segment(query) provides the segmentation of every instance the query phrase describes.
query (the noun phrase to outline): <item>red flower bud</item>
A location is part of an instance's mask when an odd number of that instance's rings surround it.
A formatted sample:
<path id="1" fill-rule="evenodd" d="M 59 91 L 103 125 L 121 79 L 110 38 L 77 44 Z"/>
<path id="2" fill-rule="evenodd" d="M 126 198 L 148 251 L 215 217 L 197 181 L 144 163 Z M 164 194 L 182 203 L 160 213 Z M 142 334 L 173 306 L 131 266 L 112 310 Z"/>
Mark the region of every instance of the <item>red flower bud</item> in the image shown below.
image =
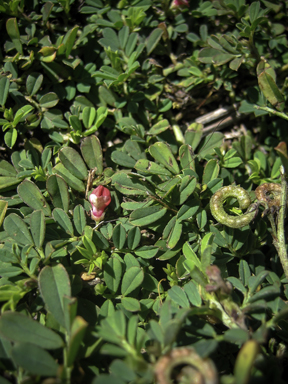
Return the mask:
<path id="1" fill-rule="evenodd" d="M 189 7 L 189 0 L 173 0 L 171 4 L 171 8 L 182 8 Z"/>
<path id="2" fill-rule="evenodd" d="M 92 191 L 92 192 L 89 197 L 89 200 L 92 206 L 91 212 L 91 216 L 93 220 L 97 221 L 101 221 L 104 218 L 105 212 L 106 207 L 110 204 L 111 200 L 111 195 L 109 190 L 101 185 Z"/>

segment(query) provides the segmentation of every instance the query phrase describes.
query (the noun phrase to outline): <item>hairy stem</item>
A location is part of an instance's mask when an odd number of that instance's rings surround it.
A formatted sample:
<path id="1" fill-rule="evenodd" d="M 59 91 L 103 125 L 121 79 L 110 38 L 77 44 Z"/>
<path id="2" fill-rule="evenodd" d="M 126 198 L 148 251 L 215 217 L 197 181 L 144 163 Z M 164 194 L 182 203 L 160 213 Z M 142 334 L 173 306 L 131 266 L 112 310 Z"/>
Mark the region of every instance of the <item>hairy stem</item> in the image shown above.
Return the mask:
<path id="1" fill-rule="evenodd" d="M 277 234 L 277 238 L 278 252 L 280 259 L 285 275 L 285 276 L 288 280 L 288 261 L 286 248 L 285 239 L 284 222 L 286 210 L 287 200 L 287 184 L 285 180 L 284 171 L 284 169 L 282 165 L 281 167 L 281 186 L 282 190 L 281 195 L 281 203 L 278 218 Z"/>

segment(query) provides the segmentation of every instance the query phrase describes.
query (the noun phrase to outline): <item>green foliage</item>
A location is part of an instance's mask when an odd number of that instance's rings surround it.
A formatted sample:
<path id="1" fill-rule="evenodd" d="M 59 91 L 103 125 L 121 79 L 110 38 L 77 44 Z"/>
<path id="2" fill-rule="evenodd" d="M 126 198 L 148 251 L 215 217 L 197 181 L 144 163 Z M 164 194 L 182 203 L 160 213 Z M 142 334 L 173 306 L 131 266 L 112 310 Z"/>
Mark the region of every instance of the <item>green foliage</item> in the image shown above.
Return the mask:
<path id="1" fill-rule="evenodd" d="M 225 195 L 221 224 L 216 223 L 210 209 L 211 198 L 233 183 L 244 188 L 250 202 L 255 201 L 255 188 L 264 183 L 280 183 L 280 165 L 287 169 L 287 42 L 287 4 L 244 0 L 175 2 L 142 0 L 113 2 L 97 0 L 0 1 L 2 43 L 0 49 L 0 124 L 3 134 L 0 140 L 0 382 L 35 383 L 151 383 L 164 381 L 222 383 L 283 383 L 281 376 L 287 360 L 287 280 L 278 256 L 280 248 L 286 252 L 285 239 L 278 243 L 276 230 L 285 209 L 270 211 L 260 208 L 262 214 L 252 211 L 255 218 L 233 228 L 226 226 L 228 217 L 244 217 L 234 195 Z M 91 220 L 89 195 L 100 184 L 110 190 L 112 200 L 101 222 Z M 214 131 L 241 119 L 243 128 L 224 133 Z M 227 106 L 234 106 L 227 120 L 217 116 Z M 208 125 L 216 115 L 216 124 Z"/>

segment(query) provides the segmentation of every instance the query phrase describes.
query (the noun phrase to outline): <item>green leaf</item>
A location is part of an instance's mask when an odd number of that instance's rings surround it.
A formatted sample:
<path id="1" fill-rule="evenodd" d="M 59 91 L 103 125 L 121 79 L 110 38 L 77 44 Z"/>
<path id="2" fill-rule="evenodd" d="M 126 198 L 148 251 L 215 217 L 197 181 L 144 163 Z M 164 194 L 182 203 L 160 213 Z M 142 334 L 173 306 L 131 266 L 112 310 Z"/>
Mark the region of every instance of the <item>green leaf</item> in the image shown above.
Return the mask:
<path id="1" fill-rule="evenodd" d="M 8 202 L 1 200 L 0 201 L 0 228 L 4 220 L 8 205 Z"/>
<path id="2" fill-rule="evenodd" d="M 133 227 L 133 228 L 129 230 L 127 238 L 127 245 L 130 250 L 134 250 L 139 244 L 141 239 L 141 232 L 139 228 L 137 227 Z"/>
<path id="3" fill-rule="evenodd" d="M 74 233 L 73 226 L 70 219 L 65 211 L 60 208 L 55 208 L 53 211 L 52 215 L 55 221 L 63 228 L 65 232 L 71 236 L 74 236 Z"/>
<path id="4" fill-rule="evenodd" d="M 197 307 L 201 307 L 202 303 L 202 299 L 197 286 L 195 282 L 191 281 L 189 283 L 184 285 L 184 290 L 189 300 L 192 305 Z"/>
<path id="5" fill-rule="evenodd" d="M 97 247 L 104 250 L 109 248 L 110 246 L 109 242 L 107 240 L 100 232 L 96 231 L 94 231 L 93 234 L 93 241 L 96 247 Z"/>
<path id="6" fill-rule="evenodd" d="M 172 228 L 169 234 L 166 245 L 168 249 L 172 249 L 176 246 L 178 242 L 181 237 L 182 233 L 182 223 L 177 220 L 176 219 L 175 224 Z"/>
<path id="7" fill-rule="evenodd" d="M 127 26 L 123 26 L 120 30 L 118 34 L 119 43 L 122 50 L 125 48 L 129 35 L 129 27 Z"/>
<path id="8" fill-rule="evenodd" d="M 204 237 L 201 242 L 201 259 L 202 271 L 205 271 L 207 267 L 211 264 L 211 255 L 213 251 L 213 244 L 215 235 L 214 234 L 210 232 L 211 233 L 206 233 Z"/>
<path id="9" fill-rule="evenodd" d="M 102 32 L 103 36 L 103 38 L 98 41 L 100 45 L 101 45 L 106 48 L 108 48 L 110 47 L 112 51 L 117 51 L 119 48 L 119 44 L 118 37 L 116 33 L 113 29 L 109 28 L 104 28 Z"/>
<path id="10" fill-rule="evenodd" d="M 66 58 L 68 58 L 72 50 L 77 34 L 77 32 L 79 28 L 79 26 L 75 26 L 75 27 L 68 31 L 65 36 L 63 42 L 63 43 L 65 46 L 65 52 Z"/>
<path id="11" fill-rule="evenodd" d="M 213 48 L 203 48 L 199 53 L 198 58 L 200 62 L 208 64 L 214 64 L 215 66 L 220 65 L 222 65 L 235 58 L 235 55 L 229 53 L 224 51 Z"/>
<path id="12" fill-rule="evenodd" d="M 147 55 L 151 55 L 149 54 L 155 49 L 163 34 L 163 29 L 159 28 L 155 28 L 146 40 L 146 43 Z"/>
<path id="13" fill-rule="evenodd" d="M 137 288 L 142 284 L 144 277 L 144 273 L 142 269 L 138 267 L 130 267 L 125 273 L 123 277 L 121 288 L 121 295 L 126 296 Z"/>
<path id="14" fill-rule="evenodd" d="M 258 18 L 260 9 L 260 2 L 257 1 L 252 3 L 249 8 L 249 15 L 251 24 Z"/>
<path id="15" fill-rule="evenodd" d="M 3 265 L 0 266 L 0 273 L 1 277 L 5 278 L 14 277 L 20 275 L 22 272 L 23 274 L 23 269 L 15 266 L 10 265 L 12 264 L 7 264 L 7 266 Z"/>
<path id="16" fill-rule="evenodd" d="M 202 269 L 202 265 L 200 260 L 195 253 L 188 242 L 186 242 L 183 247 L 183 253 L 186 259 L 193 263 L 201 272 Z"/>
<path id="17" fill-rule="evenodd" d="M 196 214 L 199 209 L 199 200 L 197 199 L 188 199 L 185 204 L 182 205 L 177 214 L 177 220 L 181 221 L 186 220 L 192 217 Z"/>
<path id="18" fill-rule="evenodd" d="M 153 125 L 149 131 L 149 134 L 152 135 L 157 135 L 165 131 L 169 128 L 170 124 L 169 124 L 168 120 L 164 119 L 165 120 L 162 120 Z"/>
<path id="19" fill-rule="evenodd" d="M 82 124 L 78 116 L 72 115 L 70 116 L 69 117 L 69 122 L 74 131 L 80 133 L 81 135 L 82 129 Z"/>
<path id="20" fill-rule="evenodd" d="M 11 354 L 14 362 L 21 367 L 27 371 L 35 375 L 49 376 L 50 377 L 56 376 L 59 366 L 49 353 L 43 349 L 37 346 L 27 343 L 16 343 L 12 348 Z"/>
<path id="21" fill-rule="evenodd" d="M 8 96 L 9 91 L 10 83 L 9 79 L 6 77 L 2 77 L 0 80 L 0 105 L 4 107 Z"/>
<path id="22" fill-rule="evenodd" d="M 30 96 L 34 96 L 38 91 L 40 89 L 44 78 L 42 74 L 35 72 L 32 73 L 28 75 L 26 82 L 26 87 L 27 91 Z"/>
<path id="23" fill-rule="evenodd" d="M 126 241 L 126 231 L 122 224 L 120 223 L 116 225 L 113 231 L 112 238 L 115 248 L 120 249 L 122 249 L 123 248 Z"/>
<path id="24" fill-rule="evenodd" d="M 167 210 L 167 209 L 159 205 L 155 205 L 157 206 L 153 206 L 144 208 L 137 209 L 131 213 L 129 220 L 133 225 L 138 226 L 145 226 L 155 222 L 164 216 Z"/>
<path id="25" fill-rule="evenodd" d="M 47 349 L 56 349 L 64 346 L 64 343 L 61 337 L 55 332 L 29 317 L 21 313 L 17 312 L 13 312 L 7 311 L 2 314 L 0 318 L 0 334 L 4 337 L 14 342 L 27 343 L 25 342 Z"/>
<path id="26" fill-rule="evenodd" d="M 76 316 L 72 324 L 71 333 L 69 341 L 67 356 L 67 366 L 72 366 L 77 356 L 80 347 L 84 337 L 88 324 L 82 317 L 78 316 Z"/>
<path id="27" fill-rule="evenodd" d="M 11 128 L 5 133 L 4 138 L 5 143 L 10 149 L 15 145 L 17 138 L 18 134 L 16 129 L 15 128 Z"/>
<path id="28" fill-rule="evenodd" d="M 140 308 L 140 303 L 137 299 L 130 297 L 125 297 L 121 298 L 121 303 L 126 310 L 130 312 L 135 312 L 140 311 L 141 307 Z"/>
<path id="29" fill-rule="evenodd" d="M 202 181 L 203 184 L 208 184 L 209 181 L 214 179 L 218 177 L 219 172 L 220 168 L 217 161 L 218 160 L 210 159 L 205 166 Z"/>
<path id="30" fill-rule="evenodd" d="M 152 174 L 156 175 L 171 176 L 171 172 L 165 168 L 158 164 L 154 162 L 146 160 L 147 159 L 139 159 L 135 165 L 134 168 L 139 172 L 146 175 L 150 175 Z"/>
<path id="31" fill-rule="evenodd" d="M 64 147 L 59 153 L 59 157 L 62 163 L 67 170 L 73 175 L 77 178 L 81 180 L 86 180 L 88 175 L 88 172 L 85 164 L 80 155 L 79 155 L 77 151 L 70 147 Z"/>
<path id="32" fill-rule="evenodd" d="M 24 245 L 34 245 L 34 243 L 31 235 L 25 223 L 17 214 L 13 213 L 12 213 L 4 219 L 4 228 L 5 230 L 11 238 L 19 244 Z"/>
<path id="33" fill-rule="evenodd" d="M 118 172 L 120 173 L 115 173 L 112 177 L 112 183 L 115 187 L 119 191 L 124 194 L 131 195 L 142 195 L 146 196 L 148 191 L 147 185 L 133 175 L 129 175 L 123 172 Z"/>
<path id="34" fill-rule="evenodd" d="M 20 39 L 20 35 L 18 27 L 17 19 L 16 18 L 12 18 L 7 20 L 6 25 L 7 32 L 11 39 L 17 51 L 22 55 L 23 55 L 23 51 L 22 46 Z"/>
<path id="35" fill-rule="evenodd" d="M 16 170 L 13 166 L 13 165 L 9 163 L 9 162 L 5 160 L 1 160 L 0 163 L 0 175 L 12 177 L 15 177 L 17 175 L 17 171 Z"/>
<path id="36" fill-rule="evenodd" d="M 39 288 L 46 307 L 52 314 L 58 323 L 64 327 L 66 326 L 64 310 L 63 299 L 64 296 L 71 296 L 71 289 L 70 282 L 68 274 L 63 265 L 59 264 L 52 267 L 48 266 L 44 267 L 41 271 L 39 275 Z"/>
<path id="37" fill-rule="evenodd" d="M 214 132 L 206 136 L 204 141 L 201 147 L 198 151 L 198 157 L 203 158 L 209 154 L 209 155 L 214 153 L 214 148 L 218 147 L 219 148 L 220 148 L 223 142 L 224 136 L 222 133 L 218 132 Z"/>
<path id="38" fill-rule="evenodd" d="M 28 115 L 33 111 L 34 107 L 30 105 L 24 105 L 24 106 L 18 109 L 14 117 L 13 121 L 13 125 L 16 126 L 19 122 L 23 122 Z"/>
<path id="39" fill-rule="evenodd" d="M 149 147 L 149 151 L 152 157 L 161 164 L 167 169 L 174 174 L 178 174 L 179 172 L 179 168 L 177 163 L 168 145 L 162 142 L 157 142 Z"/>
<path id="40" fill-rule="evenodd" d="M 178 286 L 173 286 L 172 288 L 168 290 L 168 296 L 178 305 L 183 308 L 189 308 L 190 306 L 189 302 L 185 293 L 182 288 L 181 288 Z"/>
<path id="41" fill-rule="evenodd" d="M 283 111 L 285 104 L 284 98 L 275 81 L 272 77 L 267 71 L 263 71 L 258 77 L 258 84 L 264 95 L 270 103 L 278 109 L 278 110 Z"/>
<path id="42" fill-rule="evenodd" d="M 81 192 L 85 192 L 85 186 L 83 182 L 76 177 L 65 168 L 63 164 L 59 163 L 53 168 L 54 171 L 62 177 L 71 188 L 77 191 Z"/>
<path id="43" fill-rule="evenodd" d="M 23 201 L 26 204 L 30 207 L 35 210 L 42 210 L 45 216 L 51 216 L 51 211 L 49 205 L 42 194 L 38 187 L 31 181 L 27 180 L 25 180 L 18 186 L 17 190 L 20 197 Z"/>
<path id="44" fill-rule="evenodd" d="M 45 236 L 45 233 L 46 227 L 44 214 L 42 210 L 37 210 L 32 213 L 32 214 L 30 218 L 30 228 L 34 243 L 36 247 L 41 248 L 43 244 Z"/>
<path id="45" fill-rule="evenodd" d="M 111 292 L 116 293 L 118 289 L 121 280 L 122 274 L 122 267 L 121 263 L 118 258 L 114 257 L 111 257 L 104 267 L 104 279 L 107 286 Z"/>
<path id="46" fill-rule="evenodd" d="M 86 137 L 81 144 L 81 153 L 86 163 L 90 169 L 96 169 L 96 173 L 97 175 L 101 175 L 103 171 L 103 157 L 101 144 L 98 138 L 94 135 L 91 136 L 87 137 Z"/>
<path id="47" fill-rule="evenodd" d="M 145 245 L 139 248 L 138 248 L 134 251 L 136 256 L 138 256 L 144 259 L 149 259 L 155 257 L 159 250 L 160 249 L 156 246 L 151 246 L 147 245 L 146 247 Z"/>
<path id="48" fill-rule="evenodd" d="M 74 209 L 73 215 L 73 219 L 74 225 L 78 233 L 78 234 L 82 235 L 84 231 L 84 229 L 86 225 L 86 218 L 85 211 L 82 205 L 78 204 Z"/>
<path id="49" fill-rule="evenodd" d="M 129 168 L 134 168 L 136 161 L 130 156 L 128 154 L 117 150 L 112 152 L 111 157 L 112 161 L 117 164 L 124 167 Z"/>
<path id="50" fill-rule="evenodd" d="M 57 105 L 59 101 L 59 99 L 56 93 L 52 92 L 50 92 L 44 95 L 40 98 L 39 103 L 42 108 L 51 108 Z"/>
<path id="51" fill-rule="evenodd" d="M 96 109 L 93 107 L 85 107 L 82 113 L 82 120 L 84 125 L 86 129 L 89 129 L 93 124 L 95 120 L 97 113 L 96 114 Z"/>
<path id="52" fill-rule="evenodd" d="M 47 190 L 51 198 L 54 207 L 63 209 L 66 212 L 68 212 L 70 199 L 69 196 L 68 187 L 66 183 L 63 178 L 57 175 L 52 175 L 47 179 L 46 186 Z"/>
<path id="53" fill-rule="evenodd" d="M 0 191 L 8 189 L 13 186 L 20 183 L 21 180 L 15 177 L 12 177 L 0 176 Z"/>
<path id="54" fill-rule="evenodd" d="M 190 175 L 186 175 L 181 181 L 180 190 L 180 196 L 179 201 L 180 205 L 181 205 L 191 196 L 195 189 L 197 184 L 197 180 L 196 178 L 192 178 L 192 180 Z"/>

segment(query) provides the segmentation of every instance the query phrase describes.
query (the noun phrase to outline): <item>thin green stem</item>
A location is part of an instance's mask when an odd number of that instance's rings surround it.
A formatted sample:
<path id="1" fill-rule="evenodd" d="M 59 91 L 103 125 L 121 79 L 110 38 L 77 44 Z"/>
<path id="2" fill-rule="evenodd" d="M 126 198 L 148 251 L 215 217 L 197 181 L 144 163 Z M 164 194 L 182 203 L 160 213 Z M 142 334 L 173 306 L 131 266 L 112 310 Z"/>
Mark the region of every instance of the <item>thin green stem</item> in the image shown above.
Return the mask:
<path id="1" fill-rule="evenodd" d="M 284 119 L 288 120 L 288 115 L 282 112 L 280 112 L 268 107 L 261 107 L 257 105 L 254 105 L 254 108 L 259 110 L 263 110 L 267 112 L 275 115 Z"/>

